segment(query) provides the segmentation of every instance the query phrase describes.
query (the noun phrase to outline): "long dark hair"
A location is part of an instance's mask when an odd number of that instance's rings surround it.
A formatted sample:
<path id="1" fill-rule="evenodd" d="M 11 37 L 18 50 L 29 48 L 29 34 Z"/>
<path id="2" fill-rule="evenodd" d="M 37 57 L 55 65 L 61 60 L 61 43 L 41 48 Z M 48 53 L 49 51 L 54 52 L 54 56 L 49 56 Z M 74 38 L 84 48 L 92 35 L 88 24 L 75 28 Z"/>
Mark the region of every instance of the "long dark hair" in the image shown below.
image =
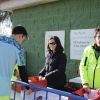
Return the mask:
<path id="1" fill-rule="evenodd" d="M 50 37 L 48 41 L 49 43 L 49 40 L 54 39 L 54 40 L 57 45 L 55 49 L 56 52 L 63 52 L 64 49 L 61 44 L 60 40 L 57 36 L 53 36 L 51 37 Z M 51 50 L 48 43 L 47 46 L 47 50 L 45 51 L 50 51 Z"/>

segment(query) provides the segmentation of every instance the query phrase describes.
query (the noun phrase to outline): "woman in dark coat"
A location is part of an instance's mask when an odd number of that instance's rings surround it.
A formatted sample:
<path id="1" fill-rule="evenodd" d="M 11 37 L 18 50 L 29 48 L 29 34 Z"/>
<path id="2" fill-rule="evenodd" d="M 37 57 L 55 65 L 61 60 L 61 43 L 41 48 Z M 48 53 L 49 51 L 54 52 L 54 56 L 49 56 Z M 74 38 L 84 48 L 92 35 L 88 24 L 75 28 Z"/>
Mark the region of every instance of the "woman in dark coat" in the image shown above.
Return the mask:
<path id="1" fill-rule="evenodd" d="M 49 52 L 46 58 L 45 66 L 43 68 L 39 73 L 39 78 L 46 79 L 48 84 L 47 86 L 55 89 L 62 90 L 64 89 L 64 85 L 66 84 L 66 76 L 65 72 L 66 68 L 66 63 L 67 61 L 66 56 L 63 52 L 63 48 L 59 39 L 57 36 L 53 36 L 48 40 L 47 51 Z"/>

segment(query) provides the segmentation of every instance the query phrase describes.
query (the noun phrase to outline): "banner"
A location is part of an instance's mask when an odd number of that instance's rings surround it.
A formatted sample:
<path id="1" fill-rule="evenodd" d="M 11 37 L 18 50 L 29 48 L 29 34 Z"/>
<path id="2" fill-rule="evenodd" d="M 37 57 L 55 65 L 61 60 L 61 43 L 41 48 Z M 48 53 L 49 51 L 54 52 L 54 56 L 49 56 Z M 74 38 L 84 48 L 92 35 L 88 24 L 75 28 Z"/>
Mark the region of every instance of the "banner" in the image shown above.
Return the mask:
<path id="1" fill-rule="evenodd" d="M 70 59 L 81 60 L 82 55 L 85 47 L 93 43 L 94 43 L 94 30 L 96 29 L 79 29 L 77 30 L 71 30 L 70 33 Z"/>

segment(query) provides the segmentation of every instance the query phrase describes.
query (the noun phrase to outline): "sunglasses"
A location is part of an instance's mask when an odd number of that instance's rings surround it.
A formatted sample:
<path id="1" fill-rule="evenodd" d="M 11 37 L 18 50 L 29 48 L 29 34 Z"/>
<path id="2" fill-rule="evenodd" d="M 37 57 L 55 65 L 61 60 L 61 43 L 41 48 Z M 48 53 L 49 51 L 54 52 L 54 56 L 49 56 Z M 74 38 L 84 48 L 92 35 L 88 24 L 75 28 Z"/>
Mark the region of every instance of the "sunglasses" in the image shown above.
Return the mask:
<path id="1" fill-rule="evenodd" d="M 55 45 L 57 43 L 54 42 L 52 42 L 47 44 L 51 45 Z"/>

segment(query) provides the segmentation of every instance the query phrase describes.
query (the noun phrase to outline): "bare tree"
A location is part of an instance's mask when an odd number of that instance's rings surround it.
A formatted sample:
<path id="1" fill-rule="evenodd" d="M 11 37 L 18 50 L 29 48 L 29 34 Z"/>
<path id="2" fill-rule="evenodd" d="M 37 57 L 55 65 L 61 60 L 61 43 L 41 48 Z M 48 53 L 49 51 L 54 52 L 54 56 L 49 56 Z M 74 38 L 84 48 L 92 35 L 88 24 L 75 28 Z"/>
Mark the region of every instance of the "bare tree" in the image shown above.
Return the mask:
<path id="1" fill-rule="evenodd" d="M 4 21 L 5 20 L 11 20 L 12 22 L 12 13 L 10 12 L 0 10 L 0 22 Z"/>
<path id="2" fill-rule="evenodd" d="M 7 29 L 9 28 L 10 30 L 12 27 L 12 13 L 10 12 L 0 10 L 0 35 L 8 35 L 9 33 Z"/>

